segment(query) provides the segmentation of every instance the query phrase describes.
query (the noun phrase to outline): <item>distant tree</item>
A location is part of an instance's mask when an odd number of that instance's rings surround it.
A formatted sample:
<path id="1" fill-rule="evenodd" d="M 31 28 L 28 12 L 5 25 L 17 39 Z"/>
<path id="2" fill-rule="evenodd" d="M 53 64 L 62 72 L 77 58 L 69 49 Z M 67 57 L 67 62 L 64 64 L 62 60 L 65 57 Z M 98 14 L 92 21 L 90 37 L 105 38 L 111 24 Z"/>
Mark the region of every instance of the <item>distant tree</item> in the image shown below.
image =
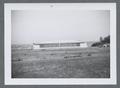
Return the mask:
<path id="1" fill-rule="evenodd" d="M 104 41 L 103 40 L 102 36 L 101 38 L 100 36 L 100 42 Z"/>
<path id="2" fill-rule="evenodd" d="M 93 47 L 101 46 L 101 42 L 96 42 L 92 44 L 92 48 Z"/>
<path id="3" fill-rule="evenodd" d="M 91 45 L 93 47 L 100 47 L 104 45 L 102 44 L 110 43 L 110 35 L 107 35 L 109 36 L 102 38 L 101 36 L 100 38 L 100 42 L 96 42 Z"/>
<path id="4" fill-rule="evenodd" d="M 101 41 L 105 44 L 106 43 L 110 43 L 110 35 L 106 37 L 105 37 L 103 41 Z"/>

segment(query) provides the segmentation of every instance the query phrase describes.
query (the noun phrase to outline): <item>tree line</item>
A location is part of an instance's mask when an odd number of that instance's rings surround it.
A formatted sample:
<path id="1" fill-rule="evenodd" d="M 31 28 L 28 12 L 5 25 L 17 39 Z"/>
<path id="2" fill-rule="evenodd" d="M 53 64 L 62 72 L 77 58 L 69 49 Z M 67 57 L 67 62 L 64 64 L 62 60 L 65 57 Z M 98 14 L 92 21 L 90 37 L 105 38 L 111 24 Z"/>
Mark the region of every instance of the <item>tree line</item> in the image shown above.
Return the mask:
<path id="1" fill-rule="evenodd" d="M 104 37 L 100 37 L 100 38 L 99 42 L 96 42 L 92 44 L 92 47 L 99 47 L 100 45 L 100 47 L 104 45 L 105 44 L 110 44 L 110 35 L 107 36 L 103 38 Z"/>

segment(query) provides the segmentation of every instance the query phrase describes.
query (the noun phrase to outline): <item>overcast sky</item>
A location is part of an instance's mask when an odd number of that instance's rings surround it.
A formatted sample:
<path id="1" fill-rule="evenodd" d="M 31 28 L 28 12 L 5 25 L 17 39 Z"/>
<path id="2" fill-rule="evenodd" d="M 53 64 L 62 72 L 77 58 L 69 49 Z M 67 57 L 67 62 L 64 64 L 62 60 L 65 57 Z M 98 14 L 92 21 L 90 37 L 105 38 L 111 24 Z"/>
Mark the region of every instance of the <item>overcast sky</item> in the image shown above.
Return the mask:
<path id="1" fill-rule="evenodd" d="M 12 29 L 12 44 L 30 44 L 34 42 L 54 41 L 72 40 L 89 41 L 98 41 L 100 36 L 104 37 L 109 35 L 110 27 L 110 12 L 105 10 L 96 10 L 98 11 L 92 10 L 77 10 L 79 9 L 73 10 L 56 9 L 52 10 L 22 10 L 12 11 L 11 15 Z"/>

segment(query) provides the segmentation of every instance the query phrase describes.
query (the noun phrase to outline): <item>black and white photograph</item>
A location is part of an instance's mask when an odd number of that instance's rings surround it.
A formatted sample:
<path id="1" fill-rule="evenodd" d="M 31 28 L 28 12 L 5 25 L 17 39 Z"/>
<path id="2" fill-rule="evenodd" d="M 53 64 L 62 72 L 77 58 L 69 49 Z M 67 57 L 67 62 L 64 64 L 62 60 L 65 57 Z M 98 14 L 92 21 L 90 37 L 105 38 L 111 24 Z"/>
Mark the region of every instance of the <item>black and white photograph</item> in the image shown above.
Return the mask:
<path id="1" fill-rule="evenodd" d="M 9 12 L 7 9 L 8 13 L 5 18 L 10 29 L 5 26 L 6 28 L 5 32 L 7 37 L 5 38 L 6 44 L 6 48 L 7 52 L 10 51 L 8 54 L 6 53 L 10 59 L 9 66 L 6 62 L 6 69 L 7 67 L 11 68 L 5 74 L 14 80 L 23 79 L 28 79 L 26 80 L 33 79 L 69 79 L 67 80 L 74 79 L 110 79 L 114 74 L 116 68 L 112 68 L 116 62 L 115 53 L 116 52 L 111 49 L 115 50 L 116 45 L 116 41 L 114 36 L 116 30 L 114 24 L 115 20 L 111 20 L 114 18 L 114 10 L 109 7 L 113 5 L 114 9 L 114 4 L 106 5 L 105 9 L 102 7 L 97 9 L 93 9 L 96 5 L 94 7 L 94 4 L 87 7 L 82 4 L 47 4 L 43 5 L 41 4 L 33 5 L 34 8 L 30 7 L 32 4 L 25 8 L 25 4 L 21 5 L 22 4 L 14 5 L 14 3 Z M 9 7 L 8 3 L 5 8 Z M 15 7 L 16 6 L 16 9 L 12 9 Z M 114 55 L 110 55 L 114 53 Z M 11 30 L 8 32 L 6 31 Z M 7 57 L 6 60 L 7 62 Z"/>
<path id="2" fill-rule="evenodd" d="M 110 76 L 110 21 L 110 11 L 103 11 L 105 10 L 99 11 L 100 10 L 94 11 L 89 11 L 91 10 L 85 11 L 72 10 L 68 11 L 64 10 L 60 11 L 59 10 L 55 11 L 48 11 L 50 10 L 42 11 L 33 11 L 23 10 L 25 11 L 17 10 L 18 11 L 14 10 L 11 12 L 12 33 L 11 44 L 12 49 L 11 53 L 12 65 L 12 78 L 109 78 Z"/>

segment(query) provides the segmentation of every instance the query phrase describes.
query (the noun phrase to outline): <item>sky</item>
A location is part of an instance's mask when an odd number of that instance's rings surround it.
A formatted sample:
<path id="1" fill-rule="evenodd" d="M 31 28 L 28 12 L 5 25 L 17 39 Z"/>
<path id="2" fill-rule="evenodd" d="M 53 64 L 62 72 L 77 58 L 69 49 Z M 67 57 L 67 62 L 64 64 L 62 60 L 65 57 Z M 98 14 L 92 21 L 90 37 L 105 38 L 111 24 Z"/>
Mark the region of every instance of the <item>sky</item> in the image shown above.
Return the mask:
<path id="1" fill-rule="evenodd" d="M 100 37 L 105 37 L 109 35 L 110 33 L 110 12 L 107 10 L 88 10 L 70 9 L 58 9 L 44 10 L 40 9 L 42 10 L 14 10 L 11 12 L 11 16 L 12 32 L 11 31 L 12 37 L 12 44 L 31 44 L 36 42 L 53 41 L 62 41 L 71 40 L 84 42 L 87 41 L 98 41 Z"/>

